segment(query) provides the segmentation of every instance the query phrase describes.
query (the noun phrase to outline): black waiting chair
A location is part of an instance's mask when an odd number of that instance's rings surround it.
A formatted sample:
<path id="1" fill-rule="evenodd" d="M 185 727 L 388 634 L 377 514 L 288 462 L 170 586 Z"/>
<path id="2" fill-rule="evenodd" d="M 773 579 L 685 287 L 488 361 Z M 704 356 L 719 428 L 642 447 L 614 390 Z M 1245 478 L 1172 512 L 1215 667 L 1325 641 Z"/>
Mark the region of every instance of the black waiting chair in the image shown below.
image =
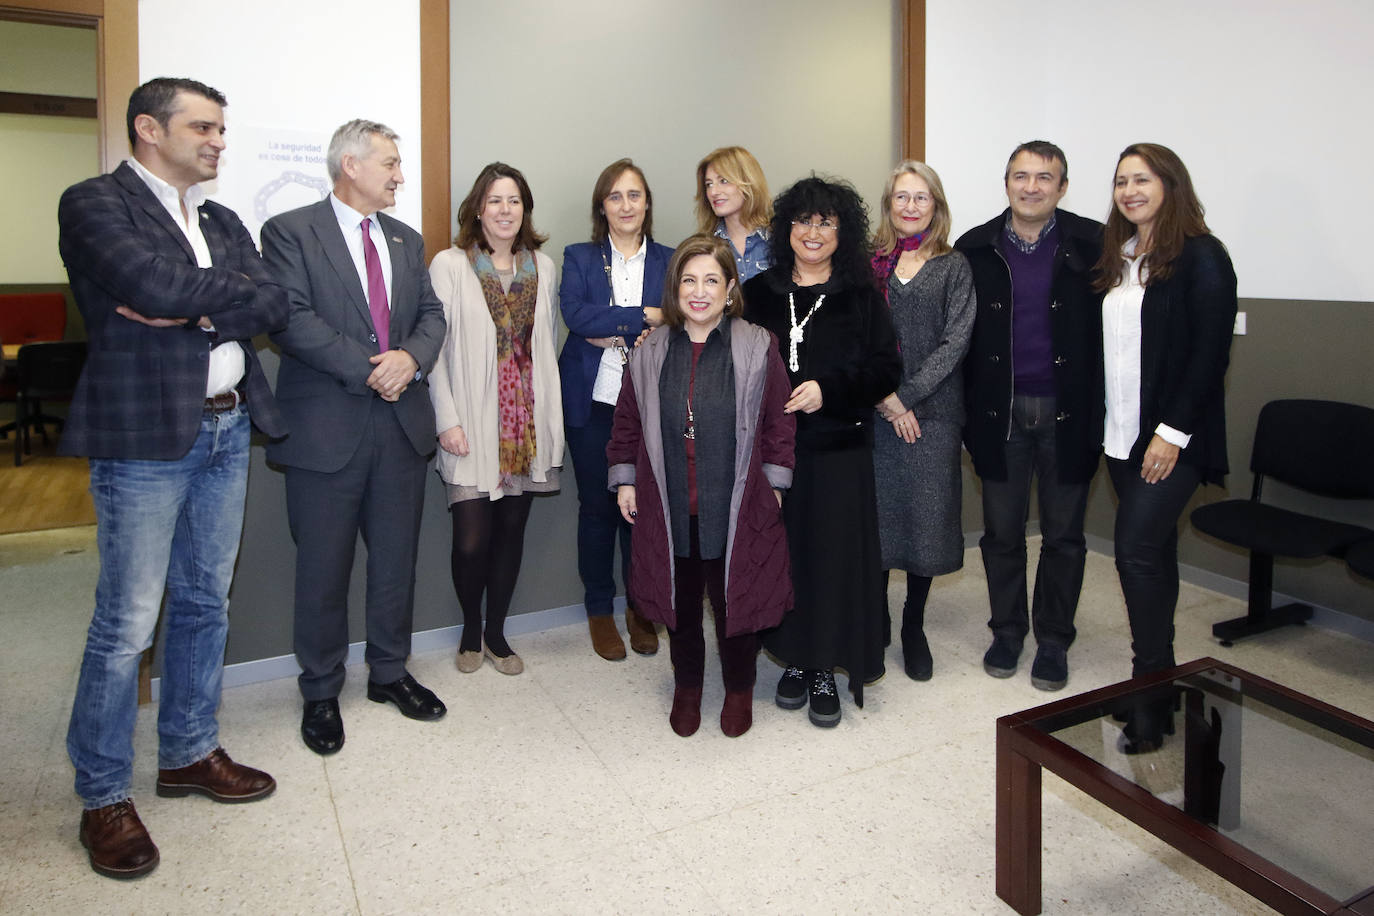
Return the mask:
<path id="1" fill-rule="evenodd" d="M 26 344 L 18 352 L 16 376 L 17 388 L 15 466 L 22 465 L 22 456 L 30 452 L 31 427 L 37 426 L 45 442 L 48 438 L 43 423 L 52 423 L 61 431 L 63 418 L 42 414 L 42 401 L 70 400 L 82 371 L 86 357 L 87 345 L 84 341 L 68 342 L 46 342 Z"/>
<path id="2" fill-rule="evenodd" d="M 1313 615 L 1311 606 L 1297 603 L 1273 608 L 1273 566 L 1275 556 L 1299 558 L 1342 557 L 1349 546 L 1374 535 L 1368 528 L 1284 509 L 1261 501 L 1263 484 L 1268 477 L 1323 497 L 1374 500 L 1374 408 L 1338 402 L 1296 399 L 1271 401 L 1260 410 L 1249 466 L 1254 476 L 1251 499 L 1233 499 L 1199 507 L 1190 516 L 1195 529 L 1250 550 L 1248 615 L 1214 624 L 1213 633 L 1225 647 L 1240 639 L 1285 625 L 1303 623 Z"/>
<path id="3" fill-rule="evenodd" d="M 1345 553 L 1345 559 L 1349 569 L 1359 575 L 1369 579 L 1374 579 L 1374 537 L 1350 546 Z"/>

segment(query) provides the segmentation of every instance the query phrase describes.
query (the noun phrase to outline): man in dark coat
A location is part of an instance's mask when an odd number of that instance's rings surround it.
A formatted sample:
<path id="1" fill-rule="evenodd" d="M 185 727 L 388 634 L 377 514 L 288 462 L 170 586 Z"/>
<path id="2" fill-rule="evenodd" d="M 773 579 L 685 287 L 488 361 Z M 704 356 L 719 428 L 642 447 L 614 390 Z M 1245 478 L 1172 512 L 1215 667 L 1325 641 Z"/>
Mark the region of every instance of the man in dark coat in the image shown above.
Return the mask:
<path id="1" fill-rule="evenodd" d="M 1084 520 L 1089 484 L 1097 468 L 1102 439 L 1103 397 L 1100 295 L 1092 290 L 1092 270 L 1101 253 L 1101 224 L 1056 207 L 1068 188 L 1066 158 L 1058 147 L 1042 140 L 1019 145 L 1010 158 L 1004 178 L 1010 209 L 960 238 L 955 245 L 971 262 L 978 307 L 965 370 L 967 420 L 964 439 L 983 487 L 984 533 L 980 542 L 990 599 L 993 640 L 983 659 L 987 674 L 1003 678 L 1015 675 L 1025 637 L 1033 625 L 1038 650 L 1030 673 L 1034 687 L 1057 691 L 1068 682 L 1067 651 L 1075 636 L 1073 621 L 1081 588 L 1085 558 Z M 1032 604 L 1028 610 L 1025 529 L 1032 476 L 1037 479 L 1042 544 Z"/>
<path id="2" fill-rule="evenodd" d="M 269 774 L 234 763 L 219 745 L 217 719 L 227 627 L 228 594 L 242 531 L 251 423 L 272 437 L 287 431 L 250 339 L 286 325 L 287 295 L 269 276 L 245 227 L 231 210 L 207 200 L 199 183 L 215 178 L 224 140 L 223 94 L 191 79 L 154 79 L 134 90 L 126 116 L 133 156 L 112 173 L 82 182 L 65 191 L 59 205 L 60 249 L 89 337 L 89 355 L 72 401 L 60 452 L 88 456 L 100 556 L 99 582 L 67 740 L 84 809 L 79 835 L 95 872 L 118 878 L 136 877 L 155 869 L 160 856 L 130 801 L 139 658 L 153 640 L 165 592 L 164 670 L 159 707 L 159 795 L 203 794 L 223 803 L 265 798 L 276 786 Z"/>

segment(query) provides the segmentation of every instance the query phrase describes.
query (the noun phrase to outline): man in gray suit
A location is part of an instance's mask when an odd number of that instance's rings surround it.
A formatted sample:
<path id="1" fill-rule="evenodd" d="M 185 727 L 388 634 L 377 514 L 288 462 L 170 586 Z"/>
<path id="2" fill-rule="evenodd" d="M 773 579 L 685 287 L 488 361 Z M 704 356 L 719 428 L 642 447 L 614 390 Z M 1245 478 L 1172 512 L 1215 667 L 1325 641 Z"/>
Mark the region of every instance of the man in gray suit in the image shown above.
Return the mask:
<path id="1" fill-rule="evenodd" d="M 272 336 L 283 352 L 276 388 L 292 435 L 268 447 L 268 459 L 285 467 L 288 519 L 297 550 L 293 638 L 304 705 L 301 737 L 317 754 L 334 754 L 343 744 L 344 732 L 338 704 L 348 646 L 347 594 L 358 532 L 367 546 L 366 625 L 369 700 L 394 703 L 407 718 L 433 721 L 446 713 L 444 704 L 405 671 L 411 636 L 415 561 L 428 459 L 435 449 L 436 430 L 426 382 L 446 332 L 443 307 L 431 288 L 420 234 L 380 211 L 395 204 L 395 190 L 403 181 L 395 132 L 377 122 L 354 120 L 340 127 L 332 137 L 326 158 L 334 192 L 323 201 L 274 217 L 261 230 L 264 261 L 289 296 L 288 327 Z"/>

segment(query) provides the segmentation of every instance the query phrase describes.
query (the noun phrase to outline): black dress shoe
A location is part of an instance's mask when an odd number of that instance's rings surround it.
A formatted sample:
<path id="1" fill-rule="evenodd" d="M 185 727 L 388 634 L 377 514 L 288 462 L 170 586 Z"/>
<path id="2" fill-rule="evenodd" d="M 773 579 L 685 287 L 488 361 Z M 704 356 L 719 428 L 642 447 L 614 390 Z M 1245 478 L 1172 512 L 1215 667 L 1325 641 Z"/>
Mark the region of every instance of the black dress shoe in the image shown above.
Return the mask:
<path id="1" fill-rule="evenodd" d="M 329 698 L 321 700 L 309 700 L 305 702 L 301 728 L 301 734 L 305 744 L 313 751 L 321 755 L 329 755 L 341 750 L 345 736 L 337 698 Z"/>
<path id="2" fill-rule="evenodd" d="M 411 675 L 407 674 L 398 680 L 388 684 L 378 684 L 369 680 L 367 690 L 367 699 L 381 703 L 390 702 L 395 704 L 406 717 L 423 721 L 437 720 L 446 714 L 446 706 L 434 693 L 418 683 Z"/>

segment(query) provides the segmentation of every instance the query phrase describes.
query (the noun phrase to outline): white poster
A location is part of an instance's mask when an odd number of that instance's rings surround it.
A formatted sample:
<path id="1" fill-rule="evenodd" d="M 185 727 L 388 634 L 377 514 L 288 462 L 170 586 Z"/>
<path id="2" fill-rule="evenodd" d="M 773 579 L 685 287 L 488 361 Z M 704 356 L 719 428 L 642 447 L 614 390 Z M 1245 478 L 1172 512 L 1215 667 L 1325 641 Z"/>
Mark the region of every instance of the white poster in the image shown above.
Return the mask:
<path id="1" fill-rule="evenodd" d="M 227 136 L 228 142 L 223 158 L 215 199 L 238 214 L 256 241 L 263 223 L 275 215 L 319 201 L 327 196 L 332 186 L 327 174 L 326 153 L 329 135 L 295 130 L 235 126 Z"/>

